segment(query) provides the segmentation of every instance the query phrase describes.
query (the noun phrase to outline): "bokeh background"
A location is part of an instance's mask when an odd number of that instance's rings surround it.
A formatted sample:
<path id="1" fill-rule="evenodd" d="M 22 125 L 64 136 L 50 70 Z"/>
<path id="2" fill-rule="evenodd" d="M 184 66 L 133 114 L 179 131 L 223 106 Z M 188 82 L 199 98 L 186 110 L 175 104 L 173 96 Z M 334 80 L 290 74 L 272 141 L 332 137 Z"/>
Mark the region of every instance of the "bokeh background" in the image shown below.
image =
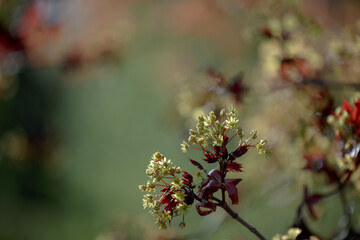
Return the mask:
<path id="1" fill-rule="evenodd" d="M 153 152 L 160 151 L 178 164 L 190 168 L 178 146 L 186 136 L 187 122 L 178 110 L 179 95 L 185 82 L 194 81 L 209 67 L 217 68 L 229 76 L 244 71 L 249 86 L 260 80 L 254 78 L 259 61 L 258 54 L 261 37 L 252 34 L 267 21 L 264 16 L 274 14 L 263 1 L 251 0 L 35 0 L 0 0 L 0 239 L 14 240 L 85 239 L 108 240 L 137 239 L 238 239 L 251 236 L 243 227 L 233 222 L 220 211 L 210 216 L 200 217 L 193 211 L 187 219 L 187 229 L 181 231 L 176 225 L 166 232 L 157 230 L 150 216 L 141 204 L 142 194 L 137 187 L 148 179 L 144 171 Z M 299 193 L 288 186 L 293 182 L 286 180 L 291 173 L 285 171 L 269 184 L 255 189 L 250 180 L 241 183 L 250 186 L 242 192 L 243 202 L 236 209 L 250 222 L 254 223 L 268 237 L 286 229 L 291 224 Z M 329 33 L 335 35 L 347 26 L 355 23 L 360 14 L 359 1 L 322 0 L 306 1 L 299 8 L 306 17 L 313 19 Z M 268 159 L 256 157 L 257 159 L 245 159 L 246 170 L 244 175 L 261 183 L 262 168 Z M 257 98 L 250 98 L 242 117 L 258 115 L 261 103 Z M 255 127 L 260 121 L 248 122 L 243 123 Z"/>

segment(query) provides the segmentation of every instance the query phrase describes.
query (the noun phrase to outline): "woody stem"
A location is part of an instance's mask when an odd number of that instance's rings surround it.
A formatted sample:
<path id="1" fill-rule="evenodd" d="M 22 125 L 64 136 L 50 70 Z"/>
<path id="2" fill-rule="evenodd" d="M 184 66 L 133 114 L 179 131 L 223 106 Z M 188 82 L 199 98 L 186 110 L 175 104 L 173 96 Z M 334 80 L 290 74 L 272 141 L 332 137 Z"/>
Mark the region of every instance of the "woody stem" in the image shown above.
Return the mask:
<path id="1" fill-rule="evenodd" d="M 260 239 L 262 240 L 266 240 L 264 236 L 254 227 L 252 226 L 243 219 L 235 212 L 232 210 L 226 202 L 220 202 L 219 205 L 222 208 L 232 217 L 239 222 Z"/>

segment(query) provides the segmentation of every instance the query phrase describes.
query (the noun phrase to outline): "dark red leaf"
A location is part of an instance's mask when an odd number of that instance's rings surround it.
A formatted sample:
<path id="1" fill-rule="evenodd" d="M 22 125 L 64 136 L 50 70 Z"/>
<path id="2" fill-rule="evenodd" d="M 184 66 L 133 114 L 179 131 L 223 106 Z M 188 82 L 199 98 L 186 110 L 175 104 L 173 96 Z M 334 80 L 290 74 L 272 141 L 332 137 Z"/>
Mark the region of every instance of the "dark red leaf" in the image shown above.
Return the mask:
<path id="1" fill-rule="evenodd" d="M 343 99 L 342 102 L 343 103 L 342 106 L 342 110 L 345 111 L 346 111 L 351 114 L 352 110 L 352 109 L 351 105 L 347 101 Z"/>
<path id="2" fill-rule="evenodd" d="M 202 200 L 202 201 L 197 203 L 196 206 L 197 211 L 199 215 L 204 216 L 205 216 L 211 213 L 216 211 L 216 204 L 212 202 L 206 200 Z M 201 208 L 206 208 L 211 210 L 201 210 Z"/>
<path id="3" fill-rule="evenodd" d="M 225 147 L 227 144 L 229 140 L 229 137 L 225 135 L 223 135 L 223 142 L 222 147 Z"/>
<path id="4" fill-rule="evenodd" d="M 221 183 L 216 180 L 207 180 L 201 187 L 199 190 L 199 198 L 204 199 L 211 199 L 214 193 L 218 191 L 220 189 Z"/>
<path id="5" fill-rule="evenodd" d="M 221 173 L 219 169 L 212 169 L 208 174 L 209 177 L 214 180 L 220 183 L 221 183 Z"/>
<path id="6" fill-rule="evenodd" d="M 222 149 L 222 151 L 220 155 L 222 158 L 223 159 L 227 159 L 228 157 L 228 152 L 226 146 L 223 146 Z"/>
<path id="7" fill-rule="evenodd" d="M 214 146 L 213 149 L 215 152 L 215 157 L 219 158 L 219 157 L 223 159 L 227 159 L 228 155 L 228 153 L 227 149 L 224 144 L 224 143 L 223 141 L 223 146 Z M 227 139 L 228 137 L 224 135 L 224 141 L 228 141 Z"/>
<path id="8" fill-rule="evenodd" d="M 242 145 L 240 146 L 231 153 L 230 154 L 229 160 L 235 160 L 235 159 L 240 157 L 246 153 L 248 151 L 249 145 Z"/>
<path id="9" fill-rule="evenodd" d="M 204 170 L 203 166 L 201 164 L 194 160 L 190 159 L 189 159 L 192 164 L 197 167 L 201 170 Z"/>
<path id="10" fill-rule="evenodd" d="M 233 94 L 236 101 L 236 103 L 239 103 L 241 101 L 242 97 L 242 96 L 246 90 L 246 88 L 243 83 L 243 73 L 239 73 L 230 79 L 230 83 L 228 87 L 228 90 Z"/>
<path id="11" fill-rule="evenodd" d="M 171 200 L 172 199 L 171 194 L 168 194 L 164 196 L 160 199 L 160 204 L 162 204 L 169 203 Z"/>
<path id="12" fill-rule="evenodd" d="M 234 162 L 228 162 L 226 170 L 227 169 L 228 171 L 237 172 L 241 172 L 242 170 L 242 165 L 238 163 Z"/>
<path id="13" fill-rule="evenodd" d="M 187 205 L 192 205 L 192 204 L 194 201 L 194 196 L 192 192 L 186 192 L 186 195 L 184 201 Z"/>
<path id="14" fill-rule="evenodd" d="M 190 187 L 191 187 L 193 180 L 193 176 L 190 174 L 184 171 L 183 175 L 183 179 L 182 179 L 184 184 Z"/>
<path id="15" fill-rule="evenodd" d="M 167 192 L 171 190 L 171 186 L 167 186 L 165 187 L 161 190 L 159 191 L 163 192 Z"/>
<path id="16" fill-rule="evenodd" d="M 203 160 L 209 163 L 212 163 L 217 162 L 218 158 L 211 153 L 205 152 L 204 151 L 204 155 L 207 157 L 204 159 Z"/>
<path id="17" fill-rule="evenodd" d="M 169 202 L 164 206 L 164 210 L 166 211 L 170 211 L 172 214 L 177 205 L 177 201 L 176 203 L 175 199 L 171 198 Z"/>
<path id="18" fill-rule="evenodd" d="M 228 193 L 230 200 L 231 198 L 232 204 L 238 204 L 238 192 L 236 186 L 241 180 L 242 179 L 227 179 L 225 183 L 223 185 Z"/>

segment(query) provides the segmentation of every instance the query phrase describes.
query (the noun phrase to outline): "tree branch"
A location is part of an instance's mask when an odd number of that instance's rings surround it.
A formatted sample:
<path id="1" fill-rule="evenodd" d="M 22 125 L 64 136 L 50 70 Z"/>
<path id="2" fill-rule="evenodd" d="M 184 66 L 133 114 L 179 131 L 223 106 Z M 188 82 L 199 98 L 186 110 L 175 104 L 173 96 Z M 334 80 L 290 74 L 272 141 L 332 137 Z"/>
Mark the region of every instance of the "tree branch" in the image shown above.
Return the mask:
<path id="1" fill-rule="evenodd" d="M 264 236 L 255 228 L 248 223 L 243 219 L 235 212 L 232 210 L 226 202 L 222 202 L 218 205 L 222 208 L 232 217 L 239 222 L 254 234 L 260 239 L 262 240 L 266 240 Z"/>

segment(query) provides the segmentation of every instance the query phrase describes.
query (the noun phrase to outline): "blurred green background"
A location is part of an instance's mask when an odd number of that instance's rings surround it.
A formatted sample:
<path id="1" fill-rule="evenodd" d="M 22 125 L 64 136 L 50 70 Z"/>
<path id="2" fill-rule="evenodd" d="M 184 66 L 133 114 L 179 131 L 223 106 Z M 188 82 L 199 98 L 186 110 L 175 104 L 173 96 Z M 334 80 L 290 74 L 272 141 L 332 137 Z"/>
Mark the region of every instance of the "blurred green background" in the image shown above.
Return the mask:
<path id="1" fill-rule="evenodd" d="M 246 44 L 244 40 L 251 29 L 259 27 L 261 19 L 256 17 L 259 1 L 204 1 L 92 0 L 33 0 L 0 0 L 0 65 L 0 239 L 14 240 L 83 239 L 109 240 L 130 239 L 230 239 L 253 238 L 244 228 L 226 218 L 221 211 L 205 218 L 199 216 L 193 211 L 187 218 L 187 230 L 180 230 L 175 226 L 167 232 L 158 231 L 153 224 L 151 217 L 141 206 L 142 193 L 137 186 L 146 182 L 145 170 L 152 153 L 159 150 L 178 164 L 190 168 L 179 146 L 187 131 L 182 127 L 184 121 L 176 110 L 179 91 L 185 79 L 195 81 L 194 76 L 208 67 L 215 67 L 232 75 L 240 71 L 251 72 L 253 64 L 257 62 L 257 38 Z M 269 198 L 274 197 L 269 190 L 253 190 L 252 196 L 262 194 L 262 198 L 248 199 L 236 209 L 250 222 L 256 222 L 259 229 L 268 237 L 286 229 L 292 222 L 297 201 L 288 201 L 276 205 L 269 203 Z M 312 1 L 305 1 L 304 11 L 311 16 L 317 16 L 326 26 L 328 17 L 350 23 L 356 14 L 350 14 L 353 1 L 342 2 L 318 1 L 311 7 Z M 267 159 L 258 158 L 251 168 L 244 173 L 244 177 L 253 175 Z M 282 185 L 275 185 L 270 188 L 275 191 L 278 198 L 300 194 L 281 190 Z M 334 7 L 341 6 L 340 10 L 334 11 Z M 336 216 L 340 210 L 330 213 Z M 287 182 L 283 179 L 277 179 L 281 183 Z M 331 223 L 332 216 L 326 215 Z"/>

